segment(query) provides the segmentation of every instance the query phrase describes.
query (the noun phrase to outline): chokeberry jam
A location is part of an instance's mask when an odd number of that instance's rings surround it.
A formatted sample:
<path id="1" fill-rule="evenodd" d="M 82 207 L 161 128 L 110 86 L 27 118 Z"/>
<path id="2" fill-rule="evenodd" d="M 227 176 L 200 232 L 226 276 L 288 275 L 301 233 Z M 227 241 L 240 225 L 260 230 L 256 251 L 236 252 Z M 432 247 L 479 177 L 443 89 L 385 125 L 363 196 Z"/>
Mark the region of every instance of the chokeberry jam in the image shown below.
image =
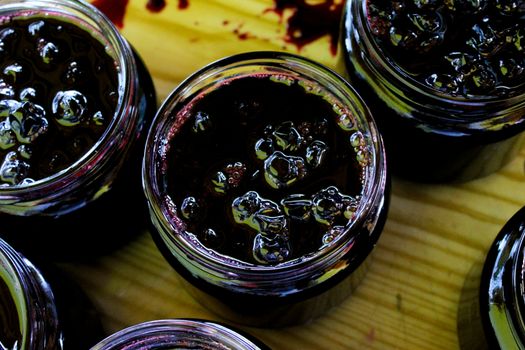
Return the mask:
<path id="1" fill-rule="evenodd" d="M 352 115 L 338 113 L 332 97 L 323 90 L 309 91 L 312 85 L 306 81 L 285 75 L 260 74 L 229 79 L 211 91 L 196 95 L 177 115 L 184 122 L 173 139 L 167 141 L 169 149 L 164 164 L 167 193 L 175 203 L 188 232 L 196 236 L 201 243 L 221 254 L 254 264 L 276 264 L 312 253 L 329 243 L 345 230 L 345 225 L 352 220 L 360 199 L 366 156 L 362 153 L 363 135 L 353 129 Z"/>
<path id="2" fill-rule="evenodd" d="M 146 129 L 156 110 L 155 89 L 149 72 L 137 53 L 108 19 L 91 4 L 72 0 L 45 0 L 22 2 L 14 0 L 4 0 L 0 7 L 0 236 L 7 239 L 18 251 L 31 258 L 47 259 L 78 258 L 106 252 L 125 241 L 132 234 L 142 232 L 147 214 L 142 194 L 140 169 Z"/>
<path id="3" fill-rule="evenodd" d="M 455 96 L 473 97 L 486 96 L 511 96 L 525 92 L 525 2 L 518 0 L 501 0 L 493 1 L 485 0 L 469 1 L 439 0 L 423 1 L 419 0 L 403 1 L 367 0 L 367 5 L 369 25 L 379 45 L 404 73 L 424 84 L 441 92 Z"/>
<path id="4" fill-rule="evenodd" d="M 101 136 L 113 116 L 117 104 L 118 94 L 117 68 L 114 59 L 108 55 L 102 43 L 94 39 L 90 33 L 71 23 L 51 18 L 13 18 L 0 25 L 0 183 L 7 186 L 28 184 L 53 175 L 71 165 L 85 154 Z"/>
<path id="5" fill-rule="evenodd" d="M 9 291 L 8 287 L 2 278 L 0 278 L 0 348 L 5 349 L 17 348 L 14 345 L 21 341 L 22 336 L 20 332 L 20 322 L 18 318 L 18 313 L 10 291 Z"/>
<path id="6" fill-rule="evenodd" d="M 384 138 L 392 172 L 407 179 L 424 182 L 466 181 L 493 173 L 514 158 L 521 146 L 525 127 L 525 54 L 523 45 L 525 2 L 518 0 L 471 1 L 433 0 L 398 0 L 394 1 L 374 0 L 349 0 L 345 6 L 342 45 L 346 51 L 342 58 L 351 81 L 370 107 Z"/>

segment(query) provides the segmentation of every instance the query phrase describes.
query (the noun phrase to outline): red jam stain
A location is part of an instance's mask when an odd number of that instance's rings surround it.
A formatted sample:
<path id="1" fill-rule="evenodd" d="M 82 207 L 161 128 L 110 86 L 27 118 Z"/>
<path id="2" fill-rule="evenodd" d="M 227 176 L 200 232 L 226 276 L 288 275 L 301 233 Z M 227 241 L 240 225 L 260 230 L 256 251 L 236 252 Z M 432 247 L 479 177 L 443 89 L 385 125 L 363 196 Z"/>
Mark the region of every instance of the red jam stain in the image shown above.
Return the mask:
<path id="1" fill-rule="evenodd" d="M 156 13 L 162 11 L 166 5 L 166 2 L 163 0 L 149 0 L 146 6 L 147 9 L 152 12 Z"/>
<path id="2" fill-rule="evenodd" d="M 296 46 L 299 50 L 308 44 L 326 35 L 330 35 L 330 48 L 333 55 L 337 53 L 338 40 L 339 36 L 339 26 L 344 4 L 343 0 L 327 0 L 314 4 L 309 4 L 307 0 L 274 0 L 275 4 L 274 8 L 267 10 L 267 12 L 274 12 L 282 18 L 285 10 L 291 10 L 292 14 L 287 21 L 287 29 L 285 41 Z"/>
<path id="3" fill-rule="evenodd" d="M 185 9 L 189 7 L 189 0 L 179 0 L 178 7 L 180 9 Z"/>
<path id="4" fill-rule="evenodd" d="M 265 12 L 274 12 L 283 20 L 286 10 L 291 11 L 291 15 L 287 20 L 284 42 L 295 45 L 299 51 L 306 45 L 326 35 L 330 36 L 330 50 L 334 56 L 337 52 L 339 34 L 339 25 L 344 4 L 344 0 L 326 0 L 316 3 L 311 4 L 308 0 L 274 0 L 274 7 L 266 10 Z M 93 0 L 93 4 L 106 14 L 118 27 L 122 28 L 125 11 L 129 0 Z M 150 12 L 157 13 L 162 11 L 166 6 L 166 0 L 148 0 L 146 7 Z M 234 32 L 240 40 L 245 40 L 251 38 L 256 38 L 256 36 L 246 32 L 241 33 L 237 27 Z M 189 7 L 189 0 L 178 0 L 178 9 L 183 10 Z M 222 25 L 228 25 L 229 21 L 225 20 Z"/>
<path id="5" fill-rule="evenodd" d="M 123 28 L 124 22 L 124 18 L 126 10 L 129 0 L 92 0 L 92 4 L 100 10 L 119 28 Z M 157 13 L 162 11 L 166 6 L 166 0 L 148 0 L 146 7 L 150 12 Z M 189 8 L 189 0 L 178 0 L 178 8 L 182 10 Z"/>
<path id="6" fill-rule="evenodd" d="M 129 0 L 95 0 L 91 3 L 95 6 L 105 14 L 117 27 L 122 28 L 123 26 L 124 17 L 127 5 Z"/>

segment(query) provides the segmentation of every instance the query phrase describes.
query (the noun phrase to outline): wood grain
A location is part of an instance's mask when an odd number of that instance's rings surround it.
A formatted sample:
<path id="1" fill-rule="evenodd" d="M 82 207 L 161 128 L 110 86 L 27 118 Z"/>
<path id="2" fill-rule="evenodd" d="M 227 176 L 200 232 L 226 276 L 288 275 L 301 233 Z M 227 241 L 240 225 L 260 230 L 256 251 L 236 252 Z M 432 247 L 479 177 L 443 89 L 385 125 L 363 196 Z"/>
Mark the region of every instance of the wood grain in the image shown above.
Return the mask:
<path id="1" fill-rule="evenodd" d="M 389 219 L 377 246 L 370 270 L 354 295 L 322 317 L 306 325 L 276 330 L 244 328 L 275 349 L 458 349 L 456 315 L 460 293 L 466 274 L 474 263 L 481 260 L 492 241 L 503 225 L 525 202 L 524 150 L 517 158 L 497 173 L 482 179 L 459 185 L 422 185 L 394 179 Z M 275 14 L 265 12 L 274 2 L 261 0 L 190 0 L 189 9 L 179 10 L 175 1 L 168 1 L 165 10 L 155 14 L 145 10 L 145 0 L 130 0 L 122 33 L 140 53 L 153 75 L 160 103 L 178 83 L 194 71 L 213 60 L 235 53 L 258 50 L 282 50 L 303 54 L 335 69 L 338 58 L 330 53 L 328 37 L 318 40 L 299 51 L 283 40 L 286 23 Z M 139 322 L 163 318 L 192 317 L 221 320 L 194 301 L 182 287 L 174 270 L 166 263 L 146 232 L 110 255 L 85 263 L 69 263 L 62 265 L 82 286 L 100 311 L 106 331 L 110 333 Z M 238 39 L 243 32 L 247 40 Z"/>

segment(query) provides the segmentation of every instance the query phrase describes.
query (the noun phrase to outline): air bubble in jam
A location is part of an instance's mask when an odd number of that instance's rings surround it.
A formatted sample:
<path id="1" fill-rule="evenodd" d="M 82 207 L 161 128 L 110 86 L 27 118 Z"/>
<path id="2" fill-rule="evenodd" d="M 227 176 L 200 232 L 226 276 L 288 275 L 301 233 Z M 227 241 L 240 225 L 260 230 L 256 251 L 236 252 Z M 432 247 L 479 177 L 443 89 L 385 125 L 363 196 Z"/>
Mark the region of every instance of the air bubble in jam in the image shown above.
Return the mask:
<path id="1" fill-rule="evenodd" d="M 37 95 L 37 93 L 35 89 L 31 87 L 29 87 L 22 90 L 21 90 L 19 95 L 20 101 L 33 101 L 36 99 Z"/>
<path id="2" fill-rule="evenodd" d="M 78 91 L 74 90 L 70 90 L 66 91 L 59 91 L 55 96 L 52 102 L 52 111 L 58 123 L 64 126 L 72 126 L 77 125 L 83 121 L 88 102 L 86 97 Z"/>
<path id="3" fill-rule="evenodd" d="M 294 151 L 298 150 L 301 145 L 303 141 L 303 137 L 295 127 L 293 123 L 289 121 L 283 123 L 276 127 L 272 134 L 273 134 L 275 140 L 277 145 L 280 149 L 284 151 L 288 150 L 290 151 Z"/>
<path id="4" fill-rule="evenodd" d="M 313 204 L 312 209 L 313 215 L 316 221 L 325 225 L 333 225 L 338 219 L 351 217 L 357 205 L 355 199 L 340 192 L 336 186 L 329 186 L 315 194 L 312 199 Z"/>
<path id="5" fill-rule="evenodd" d="M 328 146 L 323 142 L 318 140 L 314 140 L 306 149 L 306 160 L 307 164 L 313 168 L 321 167 L 325 159 L 326 155 L 328 151 Z"/>
<path id="6" fill-rule="evenodd" d="M 13 87 L 6 83 L 4 80 L 0 79 L 0 98 L 12 98 L 16 95 L 15 94 Z"/>
<path id="7" fill-rule="evenodd" d="M 10 126 L 17 138 L 19 142 L 27 144 L 35 141 L 39 137 L 47 132 L 48 128 L 48 122 L 45 116 L 45 110 L 40 106 L 27 101 L 15 104 L 15 108 L 11 109 L 9 113 L 9 118 Z"/>
<path id="8" fill-rule="evenodd" d="M 10 126 L 9 120 L 8 119 L 4 119 L 4 120 L 0 122 L 0 148 L 4 150 L 8 149 L 16 145 L 16 137 Z"/>
<path id="9" fill-rule="evenodd" d="M 49 64 L 54 62 L 59 56 L 59 49 L 54 42 L 46 42 L 44 39 L 40 39 L 37 46 L 37 50 L 42 60 L 45 64 Z"/>
<path id="10" fill-rule="evenodd" d="M 261 160 L 264 160 L 268 158 L 274 151 L 274 147 L 273 142 L 271 138 L 262 138 L 257 141 L 255 145 L 255 149 L 256 157 Z"/>
<path id="11" fill-rule="evenodd" d="M 23 78 L 24 73 L 25 71 L 20 63 L 14 63 L 5 67 L 3 71 L 3 75 L 6 81 L 11 84 L 16 82 L 20 82 Z"/>
<path id="12" fill-rule="evenodd" d="M 189 196 L 191 197 L 186 197 L 183 201 L 181 205 L 181 213 L 184 218 L 188 220 L 196 220 L 200 217 L 201 211 L 201 210 L 200 206 L 195 198 L 196 197 Z"/>
<path id="13" fill-rule="evenodd" d="M 12 185 L 16 185 L 20 184 L 23 180 L 27 178 L 28 173 L 30 165 L 27 163 L 18 156 L 16 152 L 12 151 L 6 155 L 4 160 L 0 167 L 0 179 L 5 183 Z"/>
<path id="14" fill-rule="evenodd" d="M 519 72 L 524 63 L 523 40 L 525 28 L 525 2 L 521 0 L 497 0 L 493 1 L 479 0 L 417 0 L 406 2 L 401 11 L 397 11 L 397 3 L 379 0 L 367 0 L 367 9 L 370 28 L 382 52 L 398 66 L 398 70 L 414 78 L 423 84 L 443 94 L 465 98 L 513 96 L 524 92 L 525 78 Z"/>
<path id="15" fill-rule="evenodd" d="M 255 260 L 261 264 L 270 264 L 272 265 L 277 264 L 286 260 L 290 254 L 291 247 L 289 241 L 287 237 L 282 235 L 278 235 L 273 237 L 269 237 L 261 233 L 256 235 L 253 246 L 253 255 Z"/>
<path id="16" fill-rule="evenodd" d="M 269 78 L 272 73 L 229 80 L 195 97 L 183 111 L 186 123 L 178 130 L 185 142 L 177 142 L 179 135 L 175 134 L 166 157 L 167 192 L 180 204 L 188 195 L 178 192 L 192 193 L 206 211 L 206 219 L 191 221 L 180 215 L 186 225 L 184 230 L 195 234 L 201 243 L 220 254 L 253 264 L 274 265 L 310 254 L 326 245 L 323 239 L 327 232 L 339 232 L 338 227 L 345 227 L 355 218 L 363 185 L 363 167 L 368 165 L 368 138 L 358 132 L 358 122 L 343 103 L 321 89 L 306 90 L 305 86 L 312 86 L 295 77 L 279 78 L 277 82 Z M 214 116 L 214 125 L 201 137 L 195 130 L 195 121 L 202 111 Z M 209 230 L 220 234 L 220 244 L 206 243 Z M 239 101 L 257 101 L 254 105 Z"/>
<path id="17" fill-rule="evenodd" d="M 311 216 L 311 211 L 313 203 L 310 198 L 302 194 L 292 194 L 281 200 L 281 204 L 284 209 L 285 214 L 289 216 L 291 219 L 296 220 L 300 222 L 308 222 Z"/>
<path id="18" fill-rule="evenodd" d="M 194 132 L 199 133 L 204 132 L 208 130 L 212 127 L 212 121 L 208 113 L 202 112 L 197 112 L 195 116 L 194 124 L 193 129 Z"/>
<path id="19" fill-rule="evenodd" d="M 322 242 L 323 246 L 327 246 L 331 244 L 340 236 L 344 234 L 345 230 L 346 229 L 342 226 L 336 226 L 332 227 L 324 234 L 322 238 Z"/>
<path id="20" fill-rule="evenodd" d="M 89 150 L 103 133 L 108 122 L 103 116 L 114 114 L 118 99 L 112 100 L 107 96 L 118 92 L 118 76 L 114 58 L 109 55 L 104 45 L 88 32 L 74 24 L 51 16 L 43 18 L 32 13 L 25 17 L 16 17 L 0 23 L 0 160 L 3 166 L 0 182 L 2 186 L 25 185 L 55 174 L 72 164 Z M 74 48 L 80 40 L 88 49 L 80 52 Z M 103 68 L 98 72 L 94 72 L 95 64 Z"/>
<path id="21" fill-rule="evenodd" d="M 286 188 L 305 177 L 307 175 L 307 171 L 303 157 L 290 156 L 276 150 L 264 163 L 264 176 L 268 184 L 273 188 Z"/>

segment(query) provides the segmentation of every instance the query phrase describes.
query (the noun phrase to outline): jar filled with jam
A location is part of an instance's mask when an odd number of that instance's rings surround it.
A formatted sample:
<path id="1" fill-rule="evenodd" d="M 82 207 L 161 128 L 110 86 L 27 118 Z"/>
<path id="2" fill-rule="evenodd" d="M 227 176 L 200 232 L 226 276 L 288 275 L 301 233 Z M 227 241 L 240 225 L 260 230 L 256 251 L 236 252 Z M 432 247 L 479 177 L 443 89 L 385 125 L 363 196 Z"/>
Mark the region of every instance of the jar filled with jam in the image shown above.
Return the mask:
<path id="1" fill-rule="evenodd" d="M 256 52 L 232 56 L 211 64 L 195 73 L 175 89 L 160 109 L 149 132 L 144 158 L 143 183 L 150 210 L 153 237 L 166 258 L 187 281 L 191 291 L 202 303 L 226 318 L 248 324 L 266 326 L 300 323 L 319 315 L 348 296 L 361 279 L 371 253 L 385 223 L 389 193 L 389 180 L 382 140 L 366 106 L 350 85 L 337 74 L 313 61 L 290 54 L 271 52 Z"/>
<path id="2" fill-rule="evenodd" d="M 475 264 L 467 276 L 462 292 L 458 312 L 458 332 L 461 349 L 525 349 L 525 210 L 525 206 L 515 214 L 504 226 L 495 239 L 487 254 L 483 264 Z"/>
<path id="3" fill-rule="evenodd" d="M 47 250 L 42 248 L 49 241 L 62 246 L 66 241 L 89 250 L 96 245 L 78 244 L 91 241 L 99 245 L 94 235 L 110 239 L 113 235 L 126 230 L 126 223 L 137 226 L 133 219 L 143 216 L 144 207 L 140 182 L 140 165 L 147 118 L 154 116 L 156 105 L 154 88 L 149 74 L 139 57 L 110 21 L 92 5 L 82 1 L 60 0 L 25 1 L 5 0 L 0 5 L 0 228 L 15 246 L 29 238 L 35 251 Z"/>
<path id="4" fill-rule="evenodd" d="M 525 2 L 521 0 L 468 1 L 446 0 L 366 0 L 350 0 L 345 6 L 342 37 L 343 55 L 350 80 L 369 104 L 384 137 L 392 173 L 411 180 L 429 182 L 464 181 L 487 175 L 499 169 L 515 156 L 522 144 L 522 132 L 525 127 L 525 47 L 523 38 L 525 34 Z"/>
<path id="5" fill-rule="evenodd" d="M 190 319 L 166 319 L 146 322 L 129 327 L 113 334 L 90 349 L 93 350 L 144 350 L 173 349 L 188 350 L 192 349 L 213 350 L 266 350 L 270 349 L 258 340 L 237 330 L 225 325 L 209 321 Z"/>
<path id="6" fill-rule="evenodd" d="M 69 349 L 87 349 L 103 338 L 103 331 L 98 316 L 86 296 L 71 281 L 56 273 L 48 273 L 44 276 L 39 269 L 2 239 L 0 239 L 0 349 L 39 349 L 46 350 Z"/>

